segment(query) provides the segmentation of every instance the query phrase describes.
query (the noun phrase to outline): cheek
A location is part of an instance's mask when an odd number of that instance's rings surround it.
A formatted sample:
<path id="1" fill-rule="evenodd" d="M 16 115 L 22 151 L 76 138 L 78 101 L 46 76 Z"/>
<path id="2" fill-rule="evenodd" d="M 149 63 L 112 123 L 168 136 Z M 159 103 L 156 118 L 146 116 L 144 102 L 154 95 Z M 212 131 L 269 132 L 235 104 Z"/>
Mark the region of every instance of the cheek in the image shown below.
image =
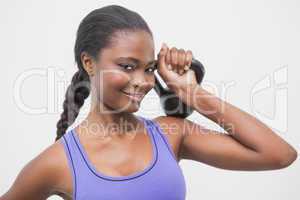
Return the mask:
<path id="1" fill-rule="evenodd" d="M 152 89 L 155 85 L 155 80 L 154 76 L 150 76 L 146 78 L 144 84 L 144 88 L 148 91 Z"/>
<path id="2" fill-rule="evenodd" d="M 114 72 L 109 71 L 105 72 L 104 70 L 97 73 L 97 74 L 93 79 L 93 81 L 95 85 L 97 91 L 108 92 L 108 94 L 116 90 L 120 90 L 126 86 L 130 80 L 130 78 L 126 73 L 118 71 L 112 71 Z"/>
<path id="3" fill-rule="evenodd" d="M 117 89 L 121 89 L 125 87 L 128 83 L 130 81 L 130 77 L 125 73 L 113 73 L 105 77 L 105 80 L 107 84 L 108 82 L 110 86 Z"/>
<path id="4" fill-rule="evenodd" d="M 156 77 L 152 76 L 148 79 L 147 78 L 147 82 L 150 88 L 153 88 L 155 85 L 155 78 Z"/>

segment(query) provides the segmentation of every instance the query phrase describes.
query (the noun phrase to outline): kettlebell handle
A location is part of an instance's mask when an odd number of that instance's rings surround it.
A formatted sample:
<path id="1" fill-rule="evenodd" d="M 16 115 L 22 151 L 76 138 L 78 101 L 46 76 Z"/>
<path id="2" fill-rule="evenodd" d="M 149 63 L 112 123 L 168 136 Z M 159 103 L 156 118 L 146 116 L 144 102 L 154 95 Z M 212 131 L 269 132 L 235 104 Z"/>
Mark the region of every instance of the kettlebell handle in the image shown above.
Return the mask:
<path id="1" fill-rule="evenodd" d="M 163 87 L 159 80 L 159 79 L 155 73 L 155 84 L 154 89 L 160 98 L 160 102 L 162 107 L 164 111 L 167 116 L 173 116 L 178 117 L 185 118 L 190 115 L 193 111 L 193 109 L 181 101 L 178 96 L 174 95 L 176 94 L 168 88 Z M 192 58 L 190 69 L 194 71 L 196 76 L 197 83 L 200 85 L 203 79 L 205 72 L 204 66 L 203 66 L 201 62 L 194 58 Z M 161 80 L 163 81 L 162 77 Z"/>

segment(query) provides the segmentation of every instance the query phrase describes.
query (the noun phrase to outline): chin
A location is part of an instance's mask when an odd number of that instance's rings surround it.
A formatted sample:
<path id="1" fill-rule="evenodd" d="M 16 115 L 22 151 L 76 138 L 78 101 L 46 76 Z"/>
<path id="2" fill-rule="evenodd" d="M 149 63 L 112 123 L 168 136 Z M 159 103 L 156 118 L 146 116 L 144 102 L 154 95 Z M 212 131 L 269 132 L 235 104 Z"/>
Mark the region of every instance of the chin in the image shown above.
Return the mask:
<path id="1" fill-rule="evenodd" d="M 138 111 L 140 107 L 140 104 L 134 103 L 135 102 L 127 103 L 129 102 L 125 103 L 127 102 L 120 104 L 116 105 L 112 105 L 108 106 L 106 103 L 106 106 L 110 108 L 110 110 L 114 113 L 134 113 Z"/>
<path id="2" fill-rule="evenodd" d="M 140 102 L 137 102 L 129 100 L 130 101 L 127 101 L 123 104 L 121 105 L 124 105 L 120 107 L 120 111 L 121 109 L 123 113 L 124 112 L 133 113 L 138 111 L 140 107 Z"/>
<path id="3" fill-rule="evenodd" d="M 127 97 L 123 95 L 119 95 L 121 96 L 117 97 L 114 99 L 112 100 L 111 98 L 110 102 L 114 101 L 114 105 L 110 104 L 113 111 L 118 113 L 120 112 L 133 113 L 138 111 L 140 107 L 140 102 L 136 101 L 133 101 Z"/>

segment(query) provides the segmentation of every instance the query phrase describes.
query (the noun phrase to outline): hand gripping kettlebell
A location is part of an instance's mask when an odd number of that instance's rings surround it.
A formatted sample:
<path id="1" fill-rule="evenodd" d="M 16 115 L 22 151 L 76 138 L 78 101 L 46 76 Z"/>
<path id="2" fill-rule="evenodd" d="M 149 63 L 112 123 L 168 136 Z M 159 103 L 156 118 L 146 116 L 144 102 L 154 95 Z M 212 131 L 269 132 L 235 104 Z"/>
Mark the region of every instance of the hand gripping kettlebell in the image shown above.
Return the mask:
<path id="1" fill-rule="evenodd" d="M 166 86 L 167 87 L 163 87 L 159 80 L 158 76 L 159 76 L 161 80 L 165 83 L 158 73 L 156 74 L 155 75 L 155 84 L 154 89 L 159 96 L 161 105 L 164 111 L 167 116 L 172 116 L 176 117 L 185 118 L 189 116 L 194 110 L 194 109 L 188 106 L 180 100 L 178 96 Z M 190 70 L 194 70 L 198 84 L 200 85 L 203 79 L 205 72 L 205 70 L 201 62 L 193 58 L 191 63 Z"/>

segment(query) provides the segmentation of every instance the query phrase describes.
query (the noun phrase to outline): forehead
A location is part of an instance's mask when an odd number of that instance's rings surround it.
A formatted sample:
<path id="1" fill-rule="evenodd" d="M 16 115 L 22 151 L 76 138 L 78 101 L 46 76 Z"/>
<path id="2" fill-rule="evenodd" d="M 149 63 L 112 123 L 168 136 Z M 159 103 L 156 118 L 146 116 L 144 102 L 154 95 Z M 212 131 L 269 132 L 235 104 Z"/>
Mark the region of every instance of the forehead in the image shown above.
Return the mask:
<path id="1" fill-rule="evenodd" d="M 129 32 L 121 31 L 123 32 L 118 32 L 113 35 L 112 40 L 111 46 L 103 49 L 101 53 L 101 56 L 102 60 L 108 58 L 106 59 L 111 59 L 119 57 L 133 57 L 138 59 L 142 62 L 148 62 L 153 60 L 154 58 L 154 43 L 152 38 L 150 34 L 144 31 L 139 31 Z"/>

